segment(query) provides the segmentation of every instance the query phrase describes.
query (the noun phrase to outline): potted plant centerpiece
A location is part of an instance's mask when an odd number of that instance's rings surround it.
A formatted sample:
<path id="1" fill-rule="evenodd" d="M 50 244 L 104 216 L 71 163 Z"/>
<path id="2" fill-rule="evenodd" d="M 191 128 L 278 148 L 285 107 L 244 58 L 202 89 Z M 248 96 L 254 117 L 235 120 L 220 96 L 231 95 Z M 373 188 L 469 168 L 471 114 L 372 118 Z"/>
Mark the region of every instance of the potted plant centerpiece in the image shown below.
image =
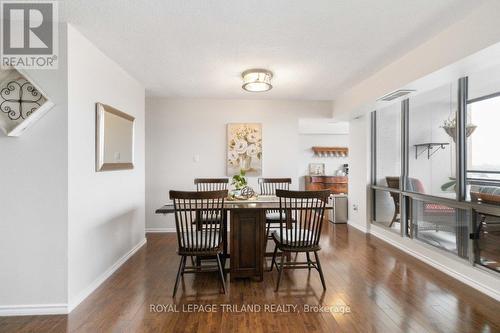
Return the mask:
<path id="1" fill-rule="evenodd" d="M 248 182 L 245 176 L 246 172 L 242 169 L 240 169 L 240 172 L 232 177 L 231 185 L 233 185 L 234 189 L 230 191 L 229 195 L 229 199 L 236 200 L 247 200 L 253 197 L 256 197 L 254 190 L 248 186 Z"/>

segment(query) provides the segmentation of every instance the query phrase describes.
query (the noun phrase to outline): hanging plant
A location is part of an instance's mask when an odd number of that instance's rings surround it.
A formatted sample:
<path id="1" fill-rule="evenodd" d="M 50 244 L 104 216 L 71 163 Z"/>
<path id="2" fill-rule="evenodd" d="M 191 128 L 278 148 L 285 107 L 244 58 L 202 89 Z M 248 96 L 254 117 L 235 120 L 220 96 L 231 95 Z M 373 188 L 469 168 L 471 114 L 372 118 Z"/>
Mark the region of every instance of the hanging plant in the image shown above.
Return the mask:
<path id="1" fill-rule="evenodd" d="M 456 122 L 456 117 L 452 118 L 454 119 L 449 119 L 445 120 L 442 126 L 440 127 L 444 129 L 444 130 L 453 140 L 453 142 L 456 142 L 456 131 L 457 127 Z M 466 127 L 466 137 L 468 137 L 474 132 L 477 127 L 476 125 L 472 124 L 467 124 Z"/>

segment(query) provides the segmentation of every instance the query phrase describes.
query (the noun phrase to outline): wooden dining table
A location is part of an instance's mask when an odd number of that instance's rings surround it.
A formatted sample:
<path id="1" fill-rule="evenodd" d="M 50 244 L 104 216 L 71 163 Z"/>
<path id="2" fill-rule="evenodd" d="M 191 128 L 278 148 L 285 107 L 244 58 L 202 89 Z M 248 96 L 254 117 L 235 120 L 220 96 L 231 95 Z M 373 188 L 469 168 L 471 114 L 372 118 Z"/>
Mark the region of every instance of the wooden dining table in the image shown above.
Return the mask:
<path id="1" fill-rule="evenodd" d="M 229 213 L 230 229 L 229 227 L 230 248 L 228 252 L 227 232 L 225 235 L 224 240 L 223 259 L 229 258 L 230 266 L 229 270 L 231 281 L 237 278 L 253 278 L 263 281 L 264 264 L 267 238 L 266 237 L 266 211 L 279 209 L 279 199 L 274 196 L 260 196 L 255 199 L 234 201 L 226 200 L 224 203 L 224 210 Z M 156 214 L 171 214 L 175 212 L 173 203 L 169 203 L 156 210 Z M 223 220 L 226 222 L 225 229 L 227 231 L 227 218 Z"/>
<path id="2" fill-rule="evenodd" d="M 237 278 L 254 278 L 260 281 L 263 281 L 264 266 L 265 260 L 267 239 L 266 234 L 266 210 L 279 210 L 279 198 L 275 196 L 260 196 L 254 199 L 233 201 L 229 200 L 224 201 L 225 217 L 229 211 L 229 241 L 230 247 L 228 250 L 227 232 L 223 235 L 223 255 L 224 261 L 229 258 L 230 265 L 229 270 L 231 282 Z M 156 210 L 155 214 L 172 214 L 175 212 L 173 203 L 168 203 Z M 227 218 L 225 218 L 225 230 L 227 230 Z M 333 209 L 327 206 L 326 209 Z"/>

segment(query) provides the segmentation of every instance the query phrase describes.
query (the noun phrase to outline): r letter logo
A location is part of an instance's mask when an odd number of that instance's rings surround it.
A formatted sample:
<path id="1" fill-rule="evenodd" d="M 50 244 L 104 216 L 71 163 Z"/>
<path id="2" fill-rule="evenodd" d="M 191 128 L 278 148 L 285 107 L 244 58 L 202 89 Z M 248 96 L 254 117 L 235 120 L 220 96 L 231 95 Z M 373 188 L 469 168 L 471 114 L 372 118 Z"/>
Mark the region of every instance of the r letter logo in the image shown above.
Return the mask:
<path id="1" fill-rule="evenodd" d="M 20 68 L 57 69 L 57 64 L 58 27 L 57 22 L 57 1 L 32 2 L 28 1 L 1 1 L 1 15 L 2 19 L 1 30 L 2 41 L 1 44 L 1 68 L 8 68 L 13 67 Z"/>

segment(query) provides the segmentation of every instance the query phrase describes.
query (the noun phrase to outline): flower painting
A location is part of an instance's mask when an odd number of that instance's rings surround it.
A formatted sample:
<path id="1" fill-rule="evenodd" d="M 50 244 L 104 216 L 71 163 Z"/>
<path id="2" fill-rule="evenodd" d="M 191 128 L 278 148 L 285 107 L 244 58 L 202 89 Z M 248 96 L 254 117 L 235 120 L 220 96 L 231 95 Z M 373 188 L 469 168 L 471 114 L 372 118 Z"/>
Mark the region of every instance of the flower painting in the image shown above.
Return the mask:
<path id="1" fill-rule="evenodd" d="M 260 176 L 262 172 L 262 127 L 260 123 L 233 123 L 227 125 L 227 174 L 230 176 L 237 174 L 242 170 L 246 173 L 247 176 Z"/>

